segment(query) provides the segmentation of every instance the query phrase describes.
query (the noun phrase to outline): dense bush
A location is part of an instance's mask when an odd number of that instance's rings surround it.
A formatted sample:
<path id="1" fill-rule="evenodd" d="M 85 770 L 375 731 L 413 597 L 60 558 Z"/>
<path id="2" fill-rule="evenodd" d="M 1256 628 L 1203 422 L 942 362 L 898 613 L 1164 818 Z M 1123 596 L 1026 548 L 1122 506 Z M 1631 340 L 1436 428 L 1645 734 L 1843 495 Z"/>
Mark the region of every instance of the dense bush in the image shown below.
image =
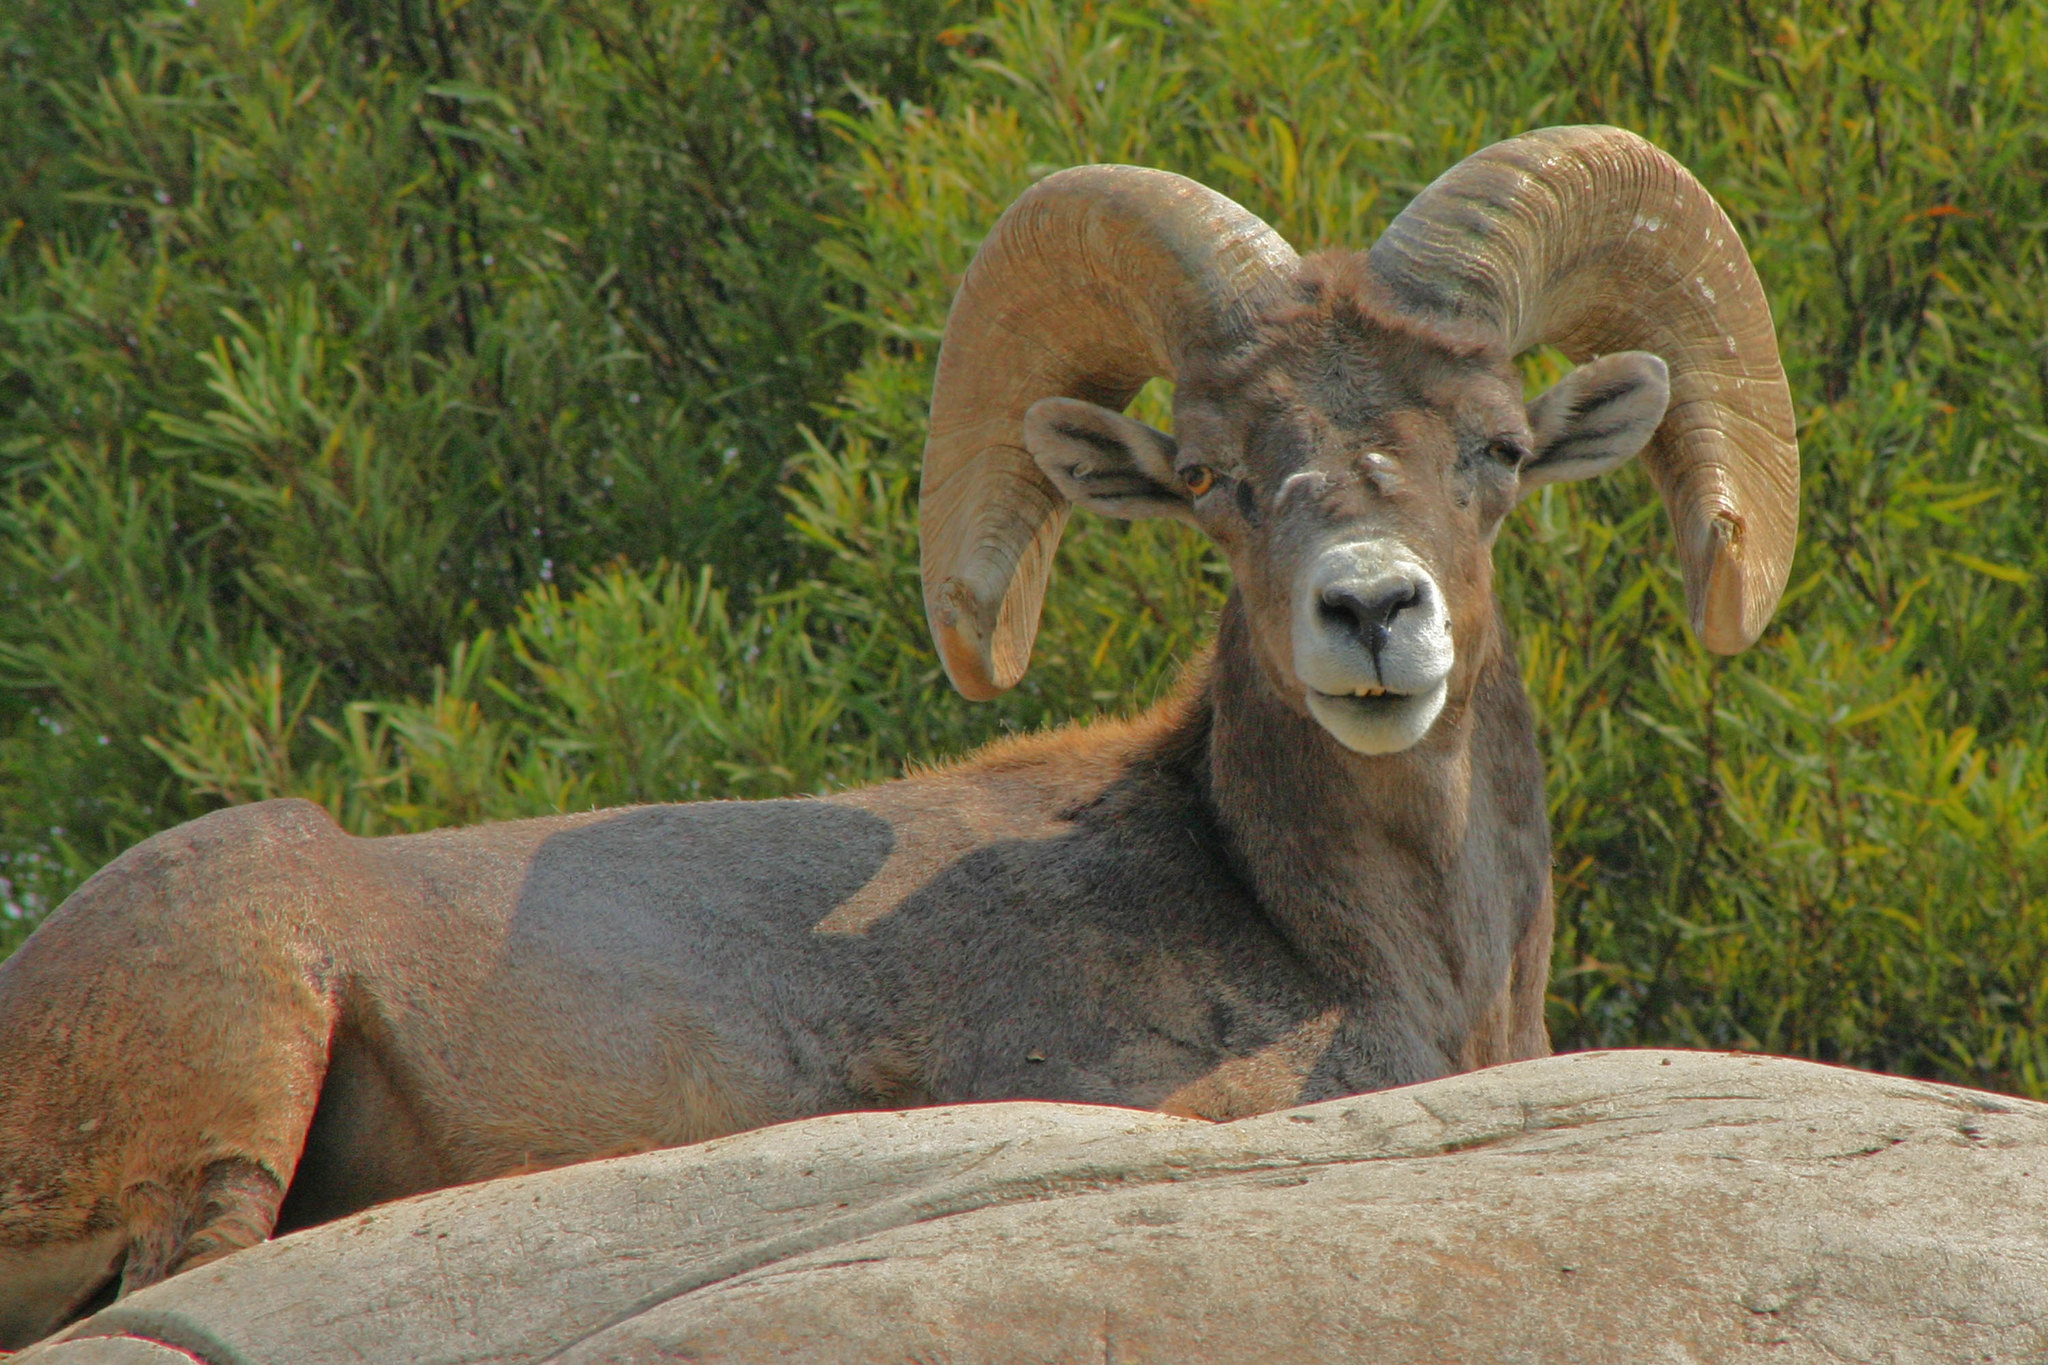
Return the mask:
<path id="1" fill-rule="evenodd" d="M 1501 583 L 1548 751 L 1561 919 L 1551 1025 L 1560 1046 L 1640 1042 L 1759 1047 L 2048 1095 L 2048 597 L 2042 596 L 2048 431 L 2048 5 L 2039 0 L 1433 3 L 1220 0 L 1138 10 L 1014 0 L 988 11 L 510 3 L 275 4 L 108 13 L 88 37 L 17 19 L 9 100 L 35 131 L 7 153 L 37 160 L 4 266 L 6 668 L 18 696 L 0 759 L 17 913 L 32 914 L 124 840 L 215 801 L 304 792 L 366 833 L 623 800 L 809 791 L 887 775 L 1001 732 L 1148 701 L 1194 650 L 1225 585 L 1205 548 L 1178 528 L 1077 522 L 1061 557 L 1033 674 L 1000 704 L 972 708 L 946 692 L 926 644 L 915 588 L 914 471 L 933 350 L 952 283 L 1004 203 L 1044 171 L 1081 160 L 1144 161 L 1194 175 L 1248 204 L 1301 246 L 1366 243 L 1417 188 L 1470 149 L 1536 124 L 1599 120 L 1638 128 L 1691 164 L 1737 219 L 1773 298 L 1803 430 L 1805 534 L 1784 609 L 1757 651 L 1720 662 L 1689 641 L 1662 515 L 1637 472 L 1539 494 L 1502 537 Z"/>
<path id="2" fill-rule="evenodd" d="M 782 529 L 781 467 L 865 343 L 845 311 L 859 296 L 814 262 L 813 244 L 854 198 L 822 173 L 841 145 L 823 121 L 868 99 L 913 100 L 929 87 L 941 0 L 886 5 L 606 0 L 206 0 L 205 4 L 26 0 L 5 10 L 9 110 L 31 134 L 0 146 L 7 251 L 0 263 L 0 683 L 0 809 L 14 905 L 32 914 L 129 841 L 204 807 L 143 744 L 211 680 L 279 658 L 321 675 L 330 718 L 345 698 L 413 693 L 471 632 L 509 620 L 525 592 L 615 561 L 706 560 L 748 586 L 805 568 Z"/>

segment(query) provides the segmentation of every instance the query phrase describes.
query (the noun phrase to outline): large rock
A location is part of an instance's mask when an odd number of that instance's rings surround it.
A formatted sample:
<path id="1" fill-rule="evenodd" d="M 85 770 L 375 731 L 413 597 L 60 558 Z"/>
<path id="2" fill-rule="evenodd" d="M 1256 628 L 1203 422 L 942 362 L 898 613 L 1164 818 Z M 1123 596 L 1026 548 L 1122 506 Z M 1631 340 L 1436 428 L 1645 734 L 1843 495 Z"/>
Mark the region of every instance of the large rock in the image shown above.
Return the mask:
<path id="1" fill-rule="evenodd" d="M 1630 1051 L 1551 1058 L 1217 1126 L 1104 1107 L 1004 1104 L 819 1118 L 709 1143 L 429 1194 L 257 1247 L 135 1295 L 18 1360 L 18 1365 L 316 1365 L 346 1361 L 863 1361 L 996 1362 L 1115 1361 L 2003 1362 L 2048 1360 L 2048 1105 L 1770 1057 Z"/>

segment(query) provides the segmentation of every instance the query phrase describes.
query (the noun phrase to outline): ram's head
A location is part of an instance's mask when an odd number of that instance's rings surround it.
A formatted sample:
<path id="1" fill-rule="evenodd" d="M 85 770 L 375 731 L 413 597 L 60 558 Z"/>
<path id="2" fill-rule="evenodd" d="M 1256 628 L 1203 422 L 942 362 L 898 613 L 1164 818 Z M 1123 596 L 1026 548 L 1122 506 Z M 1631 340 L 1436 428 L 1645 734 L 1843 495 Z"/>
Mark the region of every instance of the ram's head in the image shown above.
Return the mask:
<path id="1" fill-rule="evenodd" d="M 1412 747 L 1469 687 L 1493 627 L 1490 546 L 1507 511 L 1535 486 L 1605 472 L 1641 450 L 1675 524 L 1694 628 L 1709 648 L 1734 653 L 1755 640 L 1784 586 L 1795 536 L 1798 468 L 1790 403 L 1761 286 L 1726 216 L 1684 168 L 1644 140 L 1617 129 L 1584 127 L 1535 132 L 1472 155 L 1420 195 L 1367 253 L 1299 258 L 1272 230 L 1232 202 L 1180 176 L 1132 167 L 1084 166 L 1042 180 L 1004 215 L 978 253 L 954 304 L 940 361 L 922 490 L 926 609 L 948 673 L 966 696 L 985 699 L 1015 684 L 1026 667 L 1054 548 L 1072 504 L 1119 516 L 1173 516 L 1201 526 L 1230 556 L 1257 657 L 1273 689 L 1353 751 L 1378 755 Z M 1526 406 L 1513 357 L 1544 342 L 1585 363 Z M 1121 414 L 1151 376 L 1177 381 L 1171 438 Z"/>

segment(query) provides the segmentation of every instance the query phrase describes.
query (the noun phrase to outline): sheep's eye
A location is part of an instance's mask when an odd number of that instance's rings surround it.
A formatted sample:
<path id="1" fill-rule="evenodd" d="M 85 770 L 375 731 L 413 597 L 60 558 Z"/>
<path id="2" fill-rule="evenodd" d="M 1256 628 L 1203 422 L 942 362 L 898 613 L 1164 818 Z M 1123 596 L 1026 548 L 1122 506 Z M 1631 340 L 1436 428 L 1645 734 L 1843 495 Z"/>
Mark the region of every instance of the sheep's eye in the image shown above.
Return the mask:
<path id="1" fill-rule="evenodd" d="M 1518 440 L 1508 437 L 1499 437 L 1489 442 L 1487 449 L 1488 455 L 1511 470 L 1519 468 L 1527 453 L 1526 449 Z"/>
<path id="2" fill-rule="evenodd" d="M 1190 465 L 1179 471 L 1179 476 L 1191 494 L 1198 497 L 1204 495 L 1213 488 L 1217 480 L 1217 476 L 1211 468 L 1201 465 Z"/>

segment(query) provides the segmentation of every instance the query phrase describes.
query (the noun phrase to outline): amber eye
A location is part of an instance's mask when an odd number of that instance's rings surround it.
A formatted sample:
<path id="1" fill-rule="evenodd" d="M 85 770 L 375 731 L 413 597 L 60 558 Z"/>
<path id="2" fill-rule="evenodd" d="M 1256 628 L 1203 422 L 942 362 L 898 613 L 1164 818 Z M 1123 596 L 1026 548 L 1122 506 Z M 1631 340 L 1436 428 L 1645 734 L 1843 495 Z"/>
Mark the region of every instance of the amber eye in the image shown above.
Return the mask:
<path id="1" fill-rule="evenodd" d="M 1191 494 L 1198 497 L 1208 492 L 1216 483 L 1216 473 L 1207 466 L 1191 465 L 1178 472 Z"/>
<path id="2" fill-rule="evenodd" d="M 1495 439 L 1488 444 L 1488 452 L 1491 457 L 1511 470 L 1518 468 L 1525 457 L 1526 453 L 1522 445 L 1512 438 L 1504 437 Z"/>

